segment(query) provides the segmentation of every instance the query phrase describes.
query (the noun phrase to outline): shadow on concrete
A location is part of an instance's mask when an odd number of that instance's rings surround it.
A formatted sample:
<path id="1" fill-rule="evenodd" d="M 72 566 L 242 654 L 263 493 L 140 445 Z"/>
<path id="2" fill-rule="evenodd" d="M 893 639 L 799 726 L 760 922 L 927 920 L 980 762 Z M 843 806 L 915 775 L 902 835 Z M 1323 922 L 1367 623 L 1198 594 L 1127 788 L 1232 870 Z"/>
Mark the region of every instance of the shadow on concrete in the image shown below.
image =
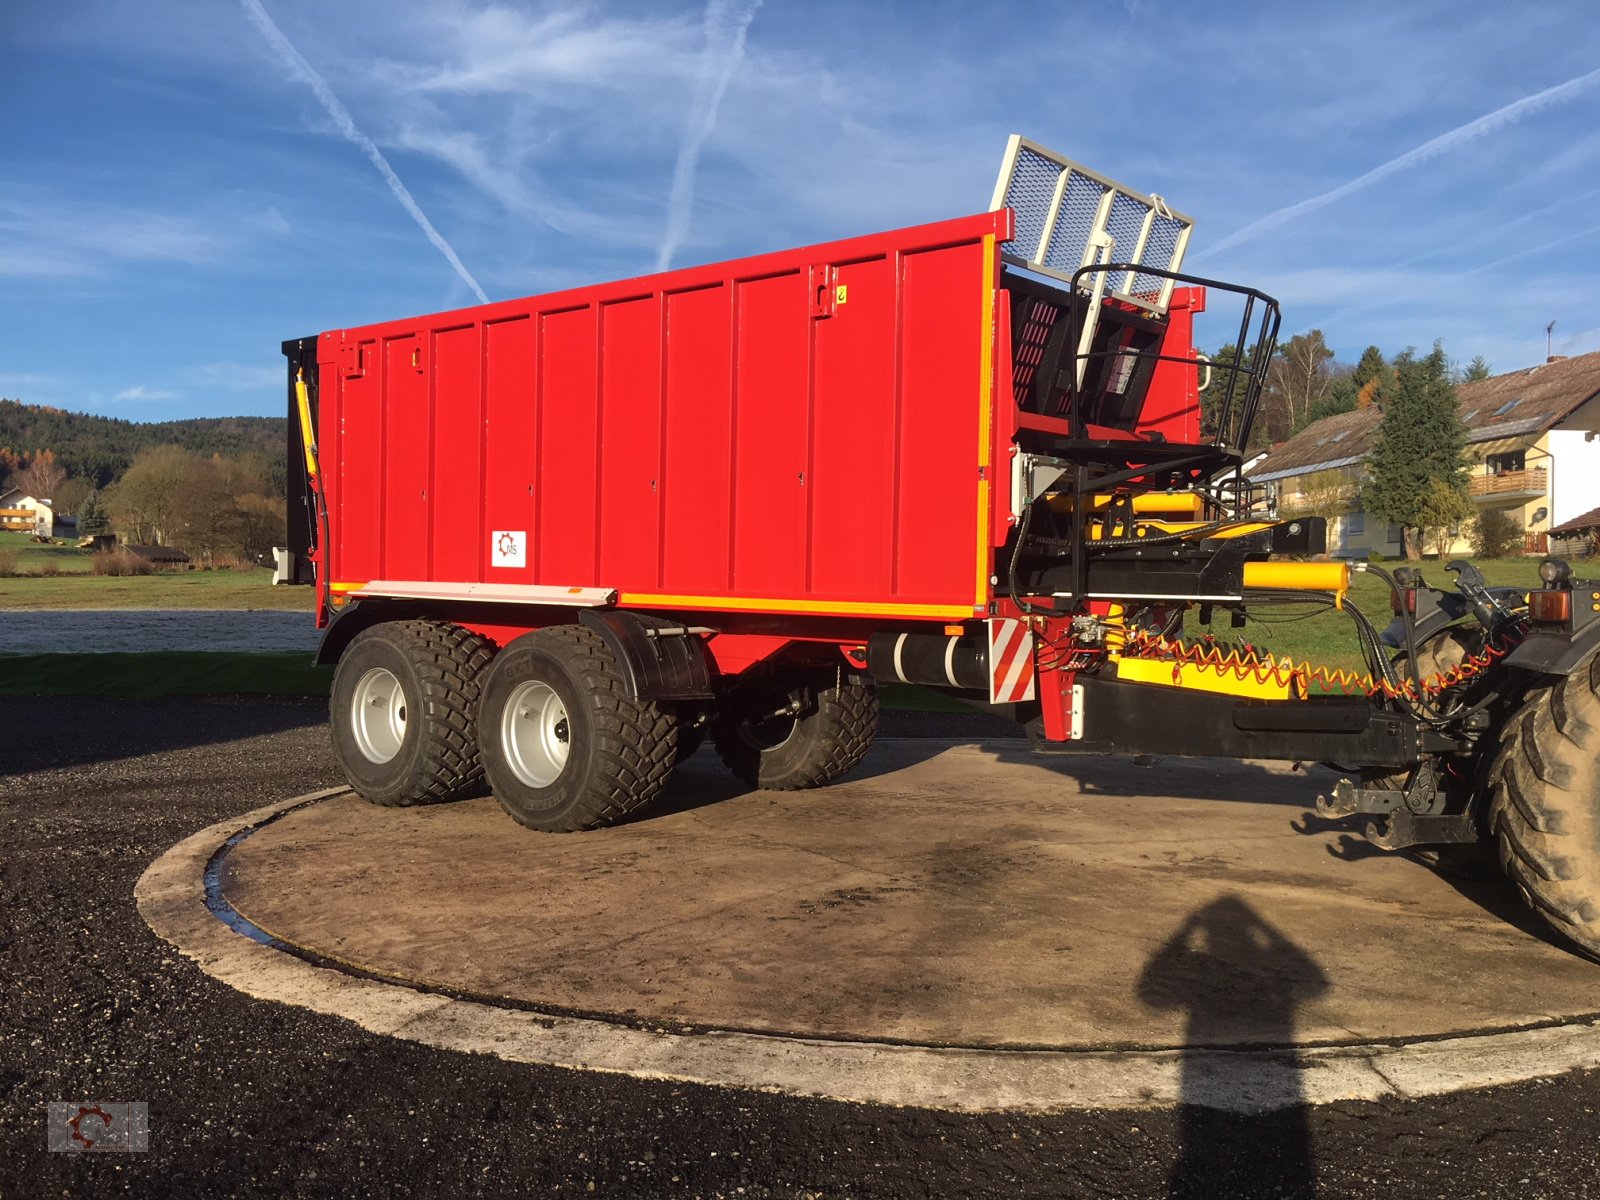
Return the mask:
<path id="1" fill-rule="evenodd" d="M 1054 753 L 1034 754 L 1029 743 L 997 743 L 992 746 L 999 762 L 1037 767 L 1073 779 L 1086 795 L 1132 796 L 1221 801 L 1309 808 L 1317 791 L 1327 791 L 1330 784 L 1321 773 L 1301 772 L 1290 774 L 1256 763 L 1236 760 L 1151 756 Z"/>
<path id="2" fill-rule="evenodd" d="M 1312 1196 L 1315 1191 L 1315 1165 L 1295 1046 L 1297 1009 L 1327 990 L 1330 984 L 1311 955 L 1267 923 L 1250 905 L 1236 896 L 1224 895 L 1192 913 L 1146 964 L 1138 984 L 1139 1000 L 1155 1010 L 1183 1010 L 1187 1016 L 1182 1068 L 1179 1154 L 1168 1183 L 1171 1197 Z M 1242 1044 L 1281 1051 L 1270 1061 L 1217 1048 Z"/>

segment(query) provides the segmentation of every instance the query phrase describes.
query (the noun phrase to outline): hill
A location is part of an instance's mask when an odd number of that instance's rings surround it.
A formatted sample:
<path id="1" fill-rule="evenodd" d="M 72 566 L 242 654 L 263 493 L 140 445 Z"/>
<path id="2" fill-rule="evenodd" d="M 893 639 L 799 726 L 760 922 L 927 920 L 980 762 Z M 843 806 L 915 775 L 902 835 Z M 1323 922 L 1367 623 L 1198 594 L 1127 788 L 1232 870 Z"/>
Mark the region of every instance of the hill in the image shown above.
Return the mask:
<path id="1" fill-rule="evenodd" d="M 0 445 L 25 454 L 48 448 L 72 476 L 81 477 L 101 488 L 121 474 L 140 451 L 153 446 L 175 444 L 201 455 L 221 454 L 234 456 L 253 451 L 266 455 L 274 477 L 281 476 L 285 459 L 286 419 L 281 417 L 220 417 L 141 423 L 0 399 Z"/>

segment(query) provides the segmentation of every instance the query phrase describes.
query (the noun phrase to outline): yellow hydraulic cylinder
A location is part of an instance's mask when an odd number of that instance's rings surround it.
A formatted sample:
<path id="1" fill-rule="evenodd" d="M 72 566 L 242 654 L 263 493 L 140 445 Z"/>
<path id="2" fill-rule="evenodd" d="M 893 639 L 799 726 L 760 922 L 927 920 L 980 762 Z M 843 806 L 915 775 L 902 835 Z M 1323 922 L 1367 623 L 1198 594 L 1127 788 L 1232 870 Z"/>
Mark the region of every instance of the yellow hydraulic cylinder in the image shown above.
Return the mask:
<path id="1" fill-rule="evenodd" d="M 1334 592 L 1341 601 L 1349 589 L 1351 572 L 1348 564 L 1340 562 L 1247 562 L 1244 567 L 1243 581 L 1246 587 L 1256 588 Z"/>
<path id="2" fill-rule="evenodd" d="M 1156 514 L 1198 517 L 1202 510 L 1203 500 L 1198 494 L 1191 492 L 1145 492 L 1132 495 L 1132 511 L 1139 516 Z M 1114 498 L 1111 493 L 1097 493 L 1089 500 L 1088 511 L 1102 511 L 1109 508 Z M 1072 511 L 1073 499 L 1070 494 L 1056 493 L 1049 497 L 1050 506 L 1057 511 Z"/>

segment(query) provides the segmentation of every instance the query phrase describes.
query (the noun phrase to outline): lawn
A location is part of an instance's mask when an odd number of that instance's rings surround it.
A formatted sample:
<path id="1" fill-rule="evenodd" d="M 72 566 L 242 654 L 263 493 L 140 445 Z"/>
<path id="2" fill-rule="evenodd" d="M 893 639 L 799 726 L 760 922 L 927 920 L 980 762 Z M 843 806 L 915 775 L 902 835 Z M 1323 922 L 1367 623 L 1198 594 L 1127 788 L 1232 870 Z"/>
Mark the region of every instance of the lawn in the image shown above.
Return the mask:
<path id="1" fill-rule="evenodd" d="M 30 609 L 129 608 L 140 609 L 257 609 L 311 611 L 314 607 L 314 588 L 272 585 L 273 574 L 269 569 L 160 571 L 147 576 L 99 576 L 91 574 L 91 555 L 68 542 L 50 546 L 34 544 L 26 533 L 0 532 L 0 555 L 15 552 L 17 576 L 0 577 L 0 609 Z"/>
<path id="2" fill-rule="evenodd" d="M 1243 629 L 1231 629 L 1227 615 L 1218 612 L 1212 630 L 1220 639 L 1249 642 L 1277 656 L 1288 655 L 1297 660 L 1357 670 L 1365 668 L 1351 617 L 1343 612 L 1324 612 L 1306 619 L 1284 623 L 1251 622 Z M 1372 573 L 1356 573 L 1349 598 L 1380 631 L 1393 619 L 1389 585 Z M 1520 557 L 1498 560 L 1470 560 L 1480 569 L 1489 585 L 1529 589 L 1538 586 L 1538 557 Z M 1444 563 L 1430 557 L 1419 564 L 1429 585 L 1443 591 L 1454 591 L 1454 576 L 1444 569 Z M 1205 632 L 1205 628 L 1191 621 L 1184 631 L 1191 637 Z M 1389 561 L 1378 565 L 1391 573 L 1405 562 Z M 1283 609 L 1284 616 L 1295 610 Z"/>
<path id="3" fill-rule="evenodd" d="M 315 591 L 309 587 L 274 587 L 267 569 L 163 572 L 148 576 L 116 577 L 89 575 L 90 555 L 69 545 L 47 547 L 31 544 L 26 534 L 0 532 L 0 551 L 16 550 L 20 577 L 0 578 L 0 610 L 30 608 L 258 609 L 312 611 Z M 1352 620 L 1345 613 L 1327 612 L 1296 621 L 1253 621 L 1242 630 L 1231 629 L 1226 615 L 1219 613 L 1213 630 L 1220 639 L 1248 642 L 1276 655 L 1349 669 L 1363 667 Z M 1522 557 L 1499 560 L 1473 560 L 1492 586 L 1536 587 L 1538 558 Z M 1356 574 L 1350 598 L 1381 629 L 1392 617 L 1387 584 L 1371 573 Z M 1454 579 L 1437 559 L 1428 559 L 1420 564 L 1430 585 L 1450 591 Z M 1194 637 L 1206 631 L 1190 616 L 1185 633 Z M 53 567 L 62 574 L 50 575 L 26 574 Z M 1388 562 L 1380 565 L 1390 571 L 1404 563 Z"/>

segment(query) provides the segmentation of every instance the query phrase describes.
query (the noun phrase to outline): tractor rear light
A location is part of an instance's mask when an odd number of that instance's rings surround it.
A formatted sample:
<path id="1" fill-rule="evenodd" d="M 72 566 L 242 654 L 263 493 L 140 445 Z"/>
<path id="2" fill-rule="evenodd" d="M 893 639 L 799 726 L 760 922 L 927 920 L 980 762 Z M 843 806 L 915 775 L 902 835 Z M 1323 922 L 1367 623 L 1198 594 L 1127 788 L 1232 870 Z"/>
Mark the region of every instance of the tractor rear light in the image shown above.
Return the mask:
<path id="1" fill-rule="evenodd" d="M 1529 592 L 1528 600 L 1530 617 L 1534 622 L 1568 624 L 1572 618 L 1571 591 L 1564 590 L 1546 590 Z"/>
<path id="2" fill-rule="evenodd" d="M 1541 580 L 1548 586 L 1554 586 L 1570 579 L 1572 573 L 1570 565 L 1565 560 L 1554 558 L 1549 558 L 1542 561 L 1538 569 Z"/>
<path id="3" fill-rule="evenodd" d="M 1417 602 L 1417 590 L 1411 586 L 1391 591 L 1391 608 L 1396 613 L 1405 612 L 1415 614 Z"/>

